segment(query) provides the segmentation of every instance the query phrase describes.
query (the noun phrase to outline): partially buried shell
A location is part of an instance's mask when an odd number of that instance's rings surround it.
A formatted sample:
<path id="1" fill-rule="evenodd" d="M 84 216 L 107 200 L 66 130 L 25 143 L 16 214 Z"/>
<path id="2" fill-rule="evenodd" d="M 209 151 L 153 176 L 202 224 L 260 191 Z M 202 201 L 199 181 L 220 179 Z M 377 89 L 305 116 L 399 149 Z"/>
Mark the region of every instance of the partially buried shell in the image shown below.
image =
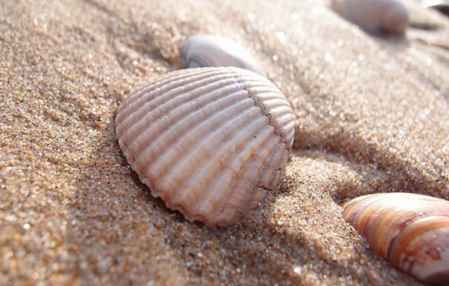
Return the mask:
<path id="1" fill-rule="evenodd" d="M 449 202 L 445 200 L 422 195 L 405 193 L 389 193 L 368 195 L 357 198 L 344 205 L 344 218 L 355 227 L 360 234 L 366 238 L 371 248 L 379 255 L 387 259 L 396 267 L 414 276 L 421 281 L 441 285 L 448 285 L 449 281 Z"/>
<path id="2" fill-rule="evenodd" d="M 449 16 L 449 0 L 420 0 L 421 4 L 426 7 L 429 8 L 435 9 L 439 11 L 447 16 Z"/>
<path id="3" fill-rule="evenodd" d="M 190 220 L 202 221 L 210 226 L 223 226 L 234 222 L 249 209 L 254 208 L 265 195 L 265 191 L 277 188 L 293 142 L 295 118 L 288 101 L 270 81 L 245 69 L 229 68 L 201 68 L 181 70 L 166 75 L 137 91 L 124 102 L 119 109 L 116 119 L 116 133 L 121 148 L 131 166 L 150 189 L 153 195 L 161 197 L 168 207 L 179 211 Z"/>
<path id="4" fill-rule="evenodd" d="M 250 53 L 245 49 L 233 41 L 223 37 L 208 35 L 197 35 L 191 37 L 185 41 L 181 49 L 181 59 L 184 67 L 188 68 L 205 67 L 211 67 L 232 66 L 250 70 L 264 75 L 264 73 Z"/>
<path id="5" fill-rule="evenodd" d="M 394 34 L 401 34 L 405 33 L 409 20 L 408 11 L 402 2 L 398 0 L 331 0 L 331 6 L 333 10 L 349 21 L 359 26 L 363 29 L 369 32 L 376 33 L 382 32 Z"/>

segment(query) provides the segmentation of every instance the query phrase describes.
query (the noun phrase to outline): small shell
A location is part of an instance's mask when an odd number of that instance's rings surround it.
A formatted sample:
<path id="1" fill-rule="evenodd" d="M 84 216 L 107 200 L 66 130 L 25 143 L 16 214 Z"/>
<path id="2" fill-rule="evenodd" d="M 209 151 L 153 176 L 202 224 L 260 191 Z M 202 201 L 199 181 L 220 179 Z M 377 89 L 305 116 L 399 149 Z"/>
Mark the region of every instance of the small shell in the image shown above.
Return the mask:
<path id="1" fill-rule="evenodd" d="M 375 194 L 363 196 L 352 200 L 344 205 L 344 219 L 352 224 L 360 234 L 366 238 L 371 248 L 379 255 L 390 261 L 394 266 L 424 282 L 447 285 L 449 281 L 449 202 L 445 200 L 422 195 L 403 193 L 389 193 L 385 194 Z"/>
<path id="2" fill-rule="evenodd" d="M 359 26 L 366 31 L 374 33 L 383 32 L 394 34 L 401 34 L 405 33 L 409 19 L 408 12 L 405 6 L 398 0 L 332 0 L 331 5 L 332 9 L 349 21 Z"/>
<path id="3" fill-rule="evenodd" d="M 161 197 L 168 207 L 179 211 L 188 219 L 201 221 L 210 226 L 223 226 L 234 222 L 249 209 L 254 208 L 265 195 L 265 191 L 277 188 L 293 142 L 295 118 L 289 103 L 276 86 L 264 77 L 242 69 L 227 67 L 205 68 L 187 69 L 169 73 L 135 93 L 121 105 L 116 118 L 116 133 L 121 148 L 131 166 L 155 196 Z"/>
<path id="4" fill-rule="evenodd" d="M 230 66 L 237 67 L 253 71 L 263 75 L 264 74 L 262 70 L 256 62 L 252 55 L 248 51 L 229 39 L 221 37 L 208 35 L 195 35 L 186 40 L 181 49 L 181 59 L 184 67 L 188 68 L 205 67 L 215 67 Z"/>
<path id="5" fill-rule="evenodd" d="M 435 9 L 448 16 L 449 16 L 449 0 L 420 0 L 421 4 L 425 7 Z"/>

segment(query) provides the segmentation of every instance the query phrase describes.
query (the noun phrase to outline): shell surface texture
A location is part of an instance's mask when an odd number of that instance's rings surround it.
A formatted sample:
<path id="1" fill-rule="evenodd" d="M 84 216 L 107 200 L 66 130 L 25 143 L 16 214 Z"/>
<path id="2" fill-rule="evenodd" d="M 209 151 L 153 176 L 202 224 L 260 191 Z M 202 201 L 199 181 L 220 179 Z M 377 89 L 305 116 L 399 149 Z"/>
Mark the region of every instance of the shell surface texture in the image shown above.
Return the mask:
<path id="1" fill-rule="evenodd" d="M 181 57 L 182 63 L 185 68 L 210 67 L 214 67 L 231 66 L 246 69 L 263 75 L 264 73 L 257 63 L 253 56 L 245 49 L 230 39 L 222 37 L 209 35 L 195 35 L 186 40 L 181 48 Z"/>
<path id="2" fill-rule="evenodd" d="M 408 10 L 401 1 L 397 0 L 332 0 L 331 4 L 331 8 L 336 12 L 349 21 L 359 26 L 367 32 L 374 33 L 404 34 L 407 28 L 409 20 Z"/>
<path id="3" fill-rule="evenodd" d="M 179 210 L 189 221 L 200 221 L 211 227 L 228 225 L 235 222 L 249 210 L 256 207 L 268 190 L 276 189 L 284 170 L 293 141 L 295 129 L 295 116 L 288 101 L 274 84 L 264 77 L 246 70 L 230 67 L 185 69 L 169 73 L 132 94 L 120 107 L 116 119 L 116 134 L 121 148 L 130 165 L 149 188 L 154 196 L 161 198 L 169 209 Z"/>
<path id="4" fill-rule="evenodd" d="M 352 200 L 345 204 L 343 214 L 346 221 L 353 225 L 358 232 L 364 237 L 375 253 L 387 259 L 397 268 L 412 275 L 419 280 L 434 285 L 449 285 L 449 201 L 424 195 L 404 193 L 388 193 L 384 194 L 375 194 L 363 196 Z"/>

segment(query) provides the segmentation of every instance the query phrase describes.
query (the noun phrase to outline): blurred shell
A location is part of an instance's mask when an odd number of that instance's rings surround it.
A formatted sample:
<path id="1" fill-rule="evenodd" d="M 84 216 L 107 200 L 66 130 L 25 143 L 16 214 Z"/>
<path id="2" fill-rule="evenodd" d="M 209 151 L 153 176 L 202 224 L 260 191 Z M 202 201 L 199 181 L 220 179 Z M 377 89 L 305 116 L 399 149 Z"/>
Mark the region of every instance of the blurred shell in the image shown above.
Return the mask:
<path id="1" fill-rule="evenodd" d="M 438 10 L 444 14 L 447 14 L 445 15 L 449 16 L 449 0 L 420 0 L 421 3 L 424 7 L 431 8 Z"/>
<path id="2" fill-rule="evenodd" d="M 332 0 L 331 5 L 332 9 L 349 21 L 359 26 L 363 29 L 369 32 L 383 32 L 395 34 L 401 34 L 405 33 L 409 19 L 408 12 L 405 6 L 399 0 Z"/>
<path id="3" fill-rule="evenodd" d="M 363 196 L 352 200 L 344 205 L 344 218 L 355 227 L 360 234 L 366 238 L 371 248 L 379 255 L 387 259 L 396 267 L 414 276 L 423 282 L 448 285 L 449 277 L 449 202 L 445 200 L 422 195 L 403 193 L 389 193 L 387 194 L 375 194 Z"/>
<path id="4" fill-rule="evenodd" d="M 116 133 L 121 148 L 131 166 L 155 196 L 161 197 L 168 207 L 179 211 L 191 221 L 196 220 L 203 222 L 210 226 L 223 226 L 235 222 L 239 217 L 250 209 L 256 207 L 265 194 L 265 190 L 275 189 L 278 185 L 288 158 L 288 154 L 293 142 L 295 117 L 288 101 L 269 80 L 252 72 L 237 68 L 223 67 L 187 69 L 170 73 L 155 81 L 135 93 L 121 105 L 116 118 Z"/>
<path id="5" fill-rule="evenodd" d="M 221 37 L 208 35 L 195 35 L 186 40 L 181 49 L 181 59 L 184 67 L 190 68 L 203 67 L 210 67 L 233 66 L 253 71 L 263 75 L 264 73 L 250 53 L 236 43 L 229 39 Z"/>

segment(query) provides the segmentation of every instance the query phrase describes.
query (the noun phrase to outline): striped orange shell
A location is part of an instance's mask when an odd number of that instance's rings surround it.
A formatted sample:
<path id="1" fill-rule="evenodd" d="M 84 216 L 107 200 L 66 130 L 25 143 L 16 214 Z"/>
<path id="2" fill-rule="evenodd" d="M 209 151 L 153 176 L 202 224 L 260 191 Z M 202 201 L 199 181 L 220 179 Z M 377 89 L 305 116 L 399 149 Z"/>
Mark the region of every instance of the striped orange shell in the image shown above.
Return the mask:
<path id="1" fill-rule="evenodd" d="M 223 226 L 234 222 L 248 210 L 255 207 L 264 196 L 266 190 L 276 189 L 288 158 L 288 154 L 293 142 L 295 118 L 289 103 L 276 86 L 264 77 L 246 70 L 230 67 L 211 67 L 187 69 L 169 73 L 132 94 L 120 107 L 116 119 L 116 134 L 121 148 L 131 166 L 150 189 L 154 196 L 161 197 L 167 207 L 180 211 L 188 219 L 201 221 L 210 226 Z"/>
<path id="2" fill-rule="evenodd" d="M 396 267 L 414 276 L 423 282 L 445 285 L 449 284 L 449 201 L 437 198 L 422 195 L 405 193 L 389 193 L 385 194 L 375 194 L 363 196 L 352 200 L 344 205 L 344 219 L 352 224 L 360 234 L 366 238 L 371 248 L 379 255 L 387 259 Z"/>

